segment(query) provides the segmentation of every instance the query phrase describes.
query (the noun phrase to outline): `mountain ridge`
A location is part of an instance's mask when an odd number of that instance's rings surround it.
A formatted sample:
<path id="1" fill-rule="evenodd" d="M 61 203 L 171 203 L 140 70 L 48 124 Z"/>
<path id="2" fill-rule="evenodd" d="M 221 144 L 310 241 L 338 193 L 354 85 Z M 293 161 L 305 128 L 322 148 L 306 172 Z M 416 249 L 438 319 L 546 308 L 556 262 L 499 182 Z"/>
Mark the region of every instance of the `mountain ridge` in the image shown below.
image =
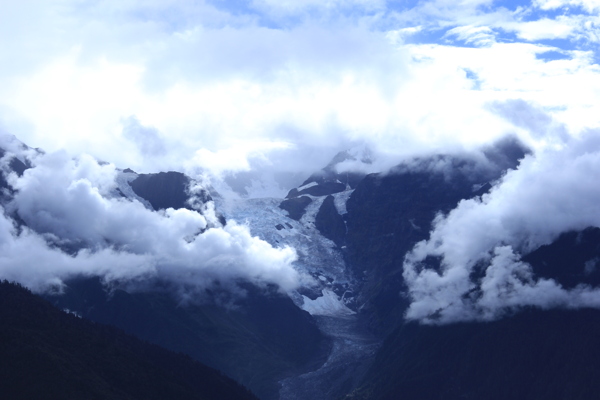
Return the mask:
<path id="1" fill-rule="evenodd" d="M 137 174 L 130 170 L 118 171 L 118 196 L 142 203 L 149 212 L 165 215 L 182 208 L 219 215 L 193 235 L 202 235 L 207 229 L 244 222 L 250 234 L 277 250 L 295 248 L 294 270 L 302 275 L 302 284 L 284 294 L 276 285 L 239 280 L 216 281 L 200 291 L 184 293 L 166 280 L 104 281 L 99 277 L 79 277 L 65 281 L 61 294 L 46 294 L 53 304 L 99 321 L 113 324 L 137 336 L 187 354 L 220 369 L 244 383 L 264 399 L 297 399 L 326 400 L 343 397 L 385 399 L 403 395 L 413 398 L 494 398 L 490 389 L 509 397 L 543 398 L 551 393 L 541 388 L 547 383 L 565 398 L 583 398 L 594 390 L 596 363 L 585 354 L 586 346 L 559 345 L 562 340 L 584 343 L 593 354 L 598 350 L 592 339 L 597 334 L 598 310 L 549 310 L 513 307 L 497 315 L 498 321 L 429 326 L 406 320 L 406 311 L 411 302 L 404 274 L 404 258 L 418 243 L 429 239 L 434 224 L 464 201 L 482 202 L 510 170 L 516 169 L 530 151 L 510 137 L 474 155 L 440 154 L 406 160 L 385 172 L 366 174 L 340 174 L 336 166 L 347 161 L 374 162 L 342 153 L 282 198 L 225 199 L 204 188 L 190 189 L 191 178 L 179 173 Z M 600 228 L 591 227 L 582 231 L 569 232 L 521 257 L 536 277 L 555 281 L 569 289 L 600 284 Z M 552 364 L 553 357 L 582 373 L 579 381 L 559 366 L 536 377 L 532 390 L 526 378 L 503 379 L 501 371 L 515 365 L 528 365 L 514 374 L 525 374 Z M 418 267 L 440 273 L 443 267 L 435 256 Z M 477 266 L 469 279 L 481 279 L 488 265 Z M 567 378 L 585 388 L 570 390 Z M 501 359 L 497 366 L 485 364 L 489 357 Z M 556 330 L 547 336 L 537 325 Z M 479 292 L 473 289 L 468 295 L 475 299 Z M 436 385 L 427 384 L 426 377 L 436 381 Z M 562 329 L 567 322 L 577 328 Z M 494 344 L 503 351 L 494 352 Z M 194 195 L 197 203 L 189 204 Z"/>

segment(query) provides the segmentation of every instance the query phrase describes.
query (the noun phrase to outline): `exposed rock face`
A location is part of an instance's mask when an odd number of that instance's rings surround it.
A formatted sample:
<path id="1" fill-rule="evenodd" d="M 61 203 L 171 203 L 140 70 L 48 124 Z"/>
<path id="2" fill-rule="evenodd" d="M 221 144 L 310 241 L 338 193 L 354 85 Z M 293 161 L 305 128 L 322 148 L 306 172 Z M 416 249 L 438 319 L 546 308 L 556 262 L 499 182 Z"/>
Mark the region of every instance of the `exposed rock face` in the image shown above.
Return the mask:
<path id="1" fill-rule="evenodd" d="M 299 188 L 295 188 L 290 191 L 286 197 L 287 199 L 305 195 L 318 196 L 326 196 L 341 192 L 348 189 L 354 189 L 364 177 L 365 173 L 355 172 L 337 172 L 338 164 L 350 160 L 356 160 L 356 158 L 345 151 L 337 154 L 328 165 L 319 171 L 312 174 L 309 178 L 305 180 Z M 370 160 L 363 160 L 363 162 L 370 162 Z"/>
<path id="2" fill-rule="evenodd" d="M 307 206 L 312 202 L 311 198 L 307 196 L 302 196 L 288 199 L 283 201 L 279 206 L 282 209 L 287 211 L 289 215 L 289 218 L 299 221 L 303 215 L 305 211 Z"/>
<path id="3" fill-rule="evenodd" d="M 175 209 L 184 208 L 191 208 L 187 202 L 189 195 L 188 187 L 191 179 L 182 173 L 170 171 L 172 172 L 162 172 L 155 174 L 141 174 L 134 180 L 129 183 L 136 194 L 149 202 L 155 210 L 165 209 L 170 207 Z M 210 200 L 210 196 L 206 195 L 205 202 Z"/>
<path id="4" fill-rule="evenodd" d="M 315 218 L 315 225 L 322 235 L 333 241 L 337 245 L 341 247 L 345 244 L 346 226 L 343 217 L 339 214 L 335 205 L 333 196 L 329 195 L 323 202 Z"/>

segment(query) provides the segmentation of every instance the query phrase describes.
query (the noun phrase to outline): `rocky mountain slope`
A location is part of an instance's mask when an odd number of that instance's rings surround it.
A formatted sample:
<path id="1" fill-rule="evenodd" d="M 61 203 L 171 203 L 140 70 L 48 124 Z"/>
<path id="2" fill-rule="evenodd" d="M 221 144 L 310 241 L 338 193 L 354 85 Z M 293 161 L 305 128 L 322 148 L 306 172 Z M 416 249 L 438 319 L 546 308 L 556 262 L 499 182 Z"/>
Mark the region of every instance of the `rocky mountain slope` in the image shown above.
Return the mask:
<path id="1" fill-rule="evenodd" d="M 383 173 L 365 173 L 372 161 L 368 154 L 357 157 L 355 152 L 343 152 L 282 198 L 226 198 L 181 173 L 138 174 L 130 170 L 119 170 L 114 177 L 116 184 L 106 195 L 120 203 L 142 204 L 150 214 L 168 217 L 176 210 L 186 210 L 207 220 L 182 240 L 189 244 L 211 230 L 225 234 L 227 228 L 242 223 L 251 235 L 273 251 L 294 251 L 293 266 L 298 284 L 290 290 L 243 275 L 227 280 L 216 279 L 200 289 L 193 287 L 191 270 L 184 270 L 191 282 L 173 280 L 168 273 L 150 278 L 122 280 L 79 274 L 64 281 L 64 287 L 44 295 L 59 308 L 70 310 L 95 321 L 112 324 L 143 339 L 189 355 L 228 374 L 253 390 L 262 399 L 326 400 L 345 397 L 365 399 L 426 398 L 547 398 L 551 392 L 562 398 L 588 398 L 596 389 L 596 366 L 598 312 L 592 309 L 557 310 L 511 307 L 496 321 L 425 325 L 405 319 L 411 300 L 405 272 L 406 255 L 419 243 L 429 239 L 436 222 L 469 199 L 481 202 L 509 170 L 515 169 L 529 151 L 510 137 L 476 154 L 438 155 L 409 159 Z M 585 230 L 568 232 L 541 247 L 532 248 L 521 259 L 539 279 L 550 279 L 568 289 L 595 287 L 599 283 L 600 229 L 592 227 Z M 3 180 L 6 211 L 18 225 L 28 226 L 10 200 L 20 189 L 9 181 Z M 481 296 L 475 283 L 482 281 L 485 268 L 476 265 L 468 279 L 475 282 L 465 301 Z M 58 241 L 47 235 L 55 246 L 78 256 L 82 243 Z M 427 257 L 418 268 L 441 272 L 440 257 Z M 10 162 L 3 171 L 21 174 L 29 165 Z M 359 169 L 343 169 L 360 163 Z"/>

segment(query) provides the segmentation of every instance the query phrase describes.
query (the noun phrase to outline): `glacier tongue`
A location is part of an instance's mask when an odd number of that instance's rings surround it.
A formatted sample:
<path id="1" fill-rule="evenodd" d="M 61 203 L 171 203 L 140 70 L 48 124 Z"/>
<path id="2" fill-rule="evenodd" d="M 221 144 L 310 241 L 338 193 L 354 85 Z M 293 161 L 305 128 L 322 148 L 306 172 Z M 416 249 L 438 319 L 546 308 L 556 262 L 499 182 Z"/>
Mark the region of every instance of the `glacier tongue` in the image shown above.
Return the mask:
<path id="1" fill-rule="evenodd" d="M 308 312 L 312 315 L 335 316 L 346 316 L 354 314 L 356 313 L 348 308 L 338 296 L 333 291 L 326 289 L 322 289 L 322 296 L 312 300 L 306 296 L 302 296 L 304 302 L 301 307 L 304 310 Z"/>
<path id="2" fill-rule="evenodd" d="M 321 197 L 309 196 L 312 200 L 299 222 L 289 218 L 286 211 L 278 207 L 283 199 L 275 198 L 263 198 L 226 200 L 222 198 L 215 198 L 216 209 L 227 219 L 247 224 L 252 234 L 277 247 L 289 246 L 295 248 L 299 258 L 293 265 L 299 272 L 308 274 L 314 278 L 311 287 L 299 289 L 289 295 L 297 306 L 311 314 L 322 332 L 332 340 L 332 349 L 325 363 L 313 371 L 281 380 L 280 400 L 327 400 L 341 396 L 358 383 L 366 371 L 378 346 L 378 341 L 362 327 L 358 315 L 350 307 L 355 308 L 355 283 L 346 267 L 341 250 L 330 240 L 321 235 L 315 224 L 315 218 L 325 198 Z M 353 190 L 348 190 L 334 195 L 335 205 L 340 214 L 346 213 L 346 202 Z"/>

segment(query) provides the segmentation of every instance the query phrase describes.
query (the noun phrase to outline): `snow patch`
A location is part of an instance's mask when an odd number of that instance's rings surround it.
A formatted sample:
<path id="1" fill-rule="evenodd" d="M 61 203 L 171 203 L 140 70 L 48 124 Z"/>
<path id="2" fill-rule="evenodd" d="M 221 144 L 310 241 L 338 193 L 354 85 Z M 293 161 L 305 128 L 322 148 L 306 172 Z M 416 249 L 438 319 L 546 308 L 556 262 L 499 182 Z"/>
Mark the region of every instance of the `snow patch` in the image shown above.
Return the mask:
<path id="1" fill-rule="evenodd" d="M 325 199 L 325 197 L 318 197 L 310 195 L 304 195 L 311 198 L 312 202 L 308 204 L 303 215 L 300 220 L 300 223 L 308 229 L 316 229 L 315 224 L 316 216 L 321 206 Z"/>
<path id="2" fill-rule="evenodd" d="M 347 213 L 347 209 L 346 205 L 349 198 L 354 191 L 354 189 L 350 189 L 339 193 L 333 194 L 334 200 L 334 204 L 337 210 L 340 215 L 343 215 Z"/>
<path id="3" fill-rule="evenodd" d="M 318 299 L 313 300 L 303 295 L 303 304 L 301 308 L 312 315 L 333 316 L 346 316 L 355 314 L 355 312 L 348 308 L 338 296 L 332 291 L 324 288 L 322 291 L 323 296 L 316 298 Z"/>
<path id="4" fill-rule="evenodd" d="M 307 184 L 297 188 L 297 189 L 299 192 L 306 189 L 316 186 L 318 186 L 318 183 L 316 182 L 311 182 Z"/>

